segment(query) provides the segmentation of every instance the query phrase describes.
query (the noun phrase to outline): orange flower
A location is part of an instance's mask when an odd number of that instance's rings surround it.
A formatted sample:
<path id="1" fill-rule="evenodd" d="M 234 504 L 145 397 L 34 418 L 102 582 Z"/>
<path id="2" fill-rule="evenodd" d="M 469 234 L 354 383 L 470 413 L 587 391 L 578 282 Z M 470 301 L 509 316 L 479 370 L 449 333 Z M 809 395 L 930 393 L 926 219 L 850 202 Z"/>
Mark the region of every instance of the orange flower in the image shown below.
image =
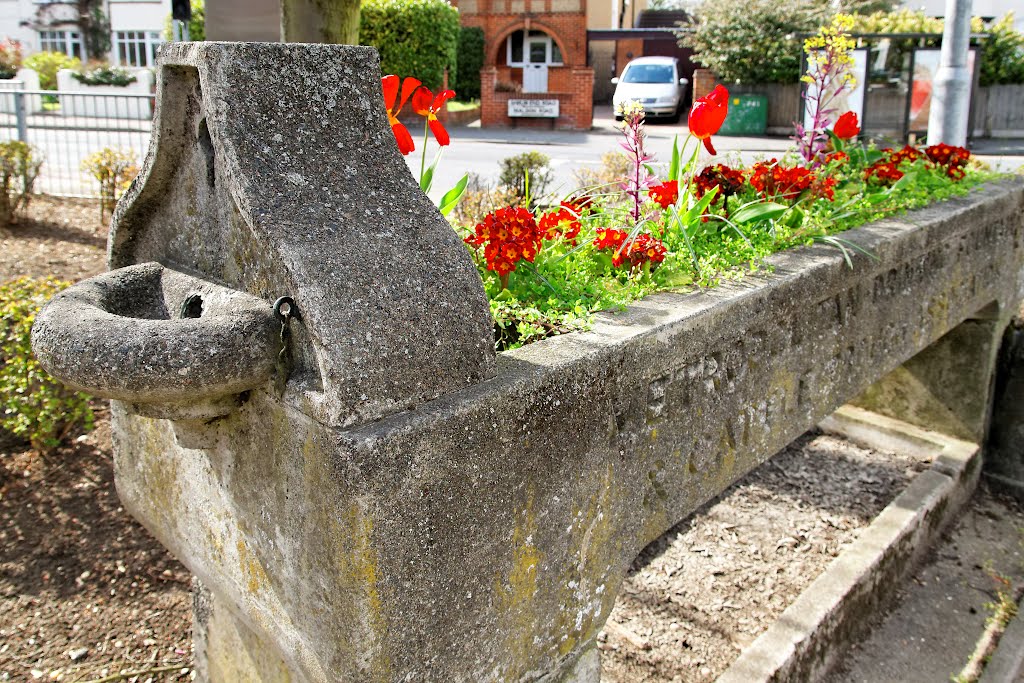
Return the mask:
<path id="1" fill-rule="evenodd" d="M 678 181 L 668 181 L 662 184 L 649 188 L 649 197 L 657 203 L 664 209 L 666 209 L 677 201 L 679 193 L 678 190 Z"/>
<path id="2" fill-rule="evenodd" d="M 688 123 L 690 133 L 701 140 L 710 154 L 716 154 L 711 142 L 711 136 L 719 131 L 727 115 L 728 107 L 728 91 L 723 85 L 717 85 L 713 91 L 706 96 L 698 98 L 694 103 L 689 114 Z"/>
<path id="3" fill-rule="evenodd" d="M 400 151 L 403 155 L 407 155 L 415 149 L 413 140 L 408 130 L 397 118 L 398 114 L 407 101 L 420 86 L 420 81 L 409 76 L 401 83 L 401 95 L 399 99 L 399 77 L 395 75 L 382 76 L 382 87 L 384 99 L 391 127 Z"/>
<path id="4" fill-rule="evenodd" d="M 435 98 L 431 91 L 425 87 L 421 87 L 413 96 L 412 101 L 413 108 L 416 113 L 427 118 L 428 125 L 436 140 L 440 146 L 447 146 L 450 142 L 449 135 L 439 120 L 437 116 L 447 100 L 455 96 L 455 92 L 449 89 L 439 92 Z"/>
<path id="5" fill-rule="evenodd" d="M 856 137 L 860 132 L 857 114 L 852 111 L 847 111 L 839 117 L 833 127 L 833 132 L 839 139 L 847 140 Z"/>

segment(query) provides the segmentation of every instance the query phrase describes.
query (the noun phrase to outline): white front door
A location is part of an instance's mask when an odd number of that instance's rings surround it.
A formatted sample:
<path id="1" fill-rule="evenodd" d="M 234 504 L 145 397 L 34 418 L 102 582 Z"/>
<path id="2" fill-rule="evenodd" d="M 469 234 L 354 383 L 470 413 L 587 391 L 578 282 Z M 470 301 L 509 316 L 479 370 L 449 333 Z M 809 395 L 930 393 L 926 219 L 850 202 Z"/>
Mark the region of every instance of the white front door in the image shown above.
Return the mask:
<path id="1" fill-rule="evenodd" d="M 525 59 L 523 79 L 523 91 L 527 93 L 543 93 L 548 91 L 548 70 L 550 42 L 550 38 L 545 37 L 531 37 L 526 39 L 524 54 Z"/>
<path id="2" fill-rule="evenodd" d="M 524 67 L 523 80 L 523 93 L 543 93 L 547 92 L 548 82 L 548 66 L 545 64 L 526 64 Z"/>

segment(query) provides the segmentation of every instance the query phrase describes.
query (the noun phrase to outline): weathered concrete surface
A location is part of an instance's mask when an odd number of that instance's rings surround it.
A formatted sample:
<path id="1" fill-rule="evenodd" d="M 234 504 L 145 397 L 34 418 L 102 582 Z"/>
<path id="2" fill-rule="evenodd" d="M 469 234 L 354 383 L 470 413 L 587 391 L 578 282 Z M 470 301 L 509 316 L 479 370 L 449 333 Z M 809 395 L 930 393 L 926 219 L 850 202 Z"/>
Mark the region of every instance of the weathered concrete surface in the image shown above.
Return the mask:
<path id="1" fill-rule="evenodd" d="M 67 384 L 99 396 L 132 402 L 140 414 L 163 418 L 194 419 L 217 417 L 231 411 L 240 403 L 239 393 L 261 386 L 276 373 L 282 345 L 281 325 L 270 304 L 255 297 L 168 269 L 157 263 L 145 263 L 102 274 L 57 294 L 38 315 L 33 326 L 32 341 L 35 354 L 46 369 Z"/>
<path id="2" fill-rule="evenodd" d="M 1021 293 L 1022 182 L 990 186 L 972 196 L 848 233 L 847 237 L 875 251 L 879 261 L 859 260 L 851 271 L 834 252 L 812 248 L 775 257 L 775 274 L 700 294 L 652 296 L 621 315 L 604 316 L 590 333 L 554 338 L 500 357 L 496 378 L 353 430 L 327 425 L 271 393 L 257 392 L 237 412 L 206 426 L 134 418 L 115 407 L 118 486 L 126 506 L 196 573 L 244 630 L 287 663 L 294 681 L 527 681 L 576 671 L 576 658 L 593 645 L 631 560 L 646 543 L 876 380 L 994 302 L 1012 312 Z M 209 669 L 235 670 L 224 647 Z"/>
<path id="3" fill-rule="evenodd" d="M 341 46 L 208 44 L 169 46 L 161 57 L 158 133 L 143 171 L 117 212 L 109 250 L 112 267 L 154 260 L 267 300 L 293 295 L 303 318 L 291 322 L 287 365 L 234 412 L 213 421 L 170 421 L 132 415 L 124 403 L 114 404 L 116 485 L 125 504 L 209 588 L 205 607 L 197 611 L 206 674 L 213 680 L 520 682 L 598 679 L 592 648 L 629 564 L 643 546 L 829 413 L 969 319 L 1005 324 L 1024 292 L 1024 181 L 1007 181 L 954 201 L 846 234 L 879 258 L 858 258 L 852 271 L 833 250 L 808 249 L 775 256 L 773 274 L 693 295 L 659 295 L 599 321 L 591 332 L 550 339 L 493 360 L 487 303 L 466 251 L 418 190 L 396 151 L 383 110 L 372 51 Z M 984 344 L 974 361 L 988 364 L 995 355 Z"/>
<path id="4" fill-rule="evenodd" d="M 326 424 L 355 425 L 401 410 L 494 375 L 493 334 L 485 296 L 466 248 L 418 187 L 397 150 L 383 104 L 376 51 L 352 46 L 206 42 L 168 45 L 162 51 L 158 76 L 158 111 L 151 146 L 142 171 L 118 206 L 108 248 L 111 269 L 150 260 L 197 274 L 271 302 L 287 294 L 298 301 L 302 319 L 292 324 L 290 400 Z"/>
<path id="5" fill-rule="evenodd" d="M 747 649 L 715 683 L 747 683 L 821 680 L 851 646 L 870 630 L 870 617 L 889 603 L 904 580 L 947 525 L 954 520 L 976 487 L 981 469 L 981 454 L 978 446 L 855 409 L 843 408 L 821 424 L 824 429 L 868 443 L 873 447 L 909 444 L 917 455 L 929 452 L 937 456 L 931 468 L 919 475 L 823 573 L 780 616 L 776 622 Z"/>

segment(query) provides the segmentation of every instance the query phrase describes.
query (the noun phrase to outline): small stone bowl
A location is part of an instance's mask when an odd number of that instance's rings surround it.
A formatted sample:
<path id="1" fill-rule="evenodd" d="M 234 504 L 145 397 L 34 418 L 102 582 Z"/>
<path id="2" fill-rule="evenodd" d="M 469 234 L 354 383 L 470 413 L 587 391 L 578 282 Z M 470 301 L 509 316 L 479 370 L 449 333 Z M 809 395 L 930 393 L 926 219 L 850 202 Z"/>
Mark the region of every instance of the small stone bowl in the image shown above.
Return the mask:
<path id="1" fill-rule="evenodd" d="M 127 402 L 129 411 L 144 416 L 179 420 L 208 419 L 225 415 L 241 404 L 244 392 L 261 386 L 275 374 L 282 346 L 281 324 L 270 303 L 255 297 L 152 262 L 117 269 L 75 284 L 55 296 L 37 315 L 32 332 L 32 345 L 37 358 L 49 373 L 71 386 L 95 395 Z"/>

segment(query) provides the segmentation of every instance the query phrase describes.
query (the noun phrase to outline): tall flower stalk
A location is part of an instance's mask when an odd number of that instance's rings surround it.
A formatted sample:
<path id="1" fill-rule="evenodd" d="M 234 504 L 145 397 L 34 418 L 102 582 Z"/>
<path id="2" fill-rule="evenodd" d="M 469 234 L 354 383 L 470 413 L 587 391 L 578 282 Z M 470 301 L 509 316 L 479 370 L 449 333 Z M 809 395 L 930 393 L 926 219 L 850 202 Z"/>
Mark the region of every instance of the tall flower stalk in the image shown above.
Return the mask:
<path id="1" fill-rule="evenodd" d="M 803 47 L 807 56 L 808 70 L 801 80 L 808 86 L 804 94 L 805 108 L 811 119 L 811 125 L 805 128 L 802 121 L 796 125 L 795 139 L 798 151 L 811 168 L 816 168 L 824 163 L 829 141 L 828 130 L 836 119 L 840 108 L 836 106 L 841 96 L 856 88 L 856 79 L 852 72 L 853 60 L 851 52 L 856 43 L 847 35 L 855 23 L 850 15 L 837 14 L 830 25 L 822 28 L 817 35 L 806 40 Z"/>
<path id="2" fill-rule="evenodd" d="M 643 126 L 644 116 L 643 106 L 637 101 L 631 100 L 624 103 L 619 110 L 623 120 L 622 131 L 625 138 L 620 144 L 629 157 L 631 167 L 625 190 L 631 201 L 630 214 L 634 227 L 640 223 L 642 199 L 641 193 L 649 188 L 653 179 L 646 164 L 654 157 L 644 149 L 646 134 Z"/>

